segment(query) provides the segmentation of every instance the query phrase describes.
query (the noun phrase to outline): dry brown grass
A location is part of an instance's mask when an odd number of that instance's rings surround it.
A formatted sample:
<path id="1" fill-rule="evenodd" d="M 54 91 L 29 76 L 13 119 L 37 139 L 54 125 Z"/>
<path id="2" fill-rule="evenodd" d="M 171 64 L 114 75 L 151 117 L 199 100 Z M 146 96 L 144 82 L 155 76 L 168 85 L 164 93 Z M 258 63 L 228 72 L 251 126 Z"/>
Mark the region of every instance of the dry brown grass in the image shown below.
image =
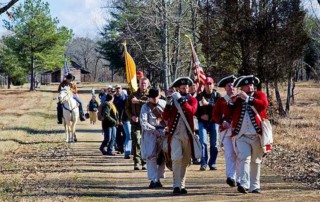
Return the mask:
<path id="1" fill-rule="evenodd" d="M 297 150 L 310 150 L 315 151 L 315 155 L 320 158 L 320 143 L 319 145 L 320 137 L 319 133 L 320 125 L 319 121 L 320 117 L 320 85 L 309 82 L 310 83 L 298 83 L 296 89 L 295 104 L 291 107 L 289 116 L 286 118 L 278 119 L 278 125 L 274 127 L 275 137 L 275 144 L 278 144 L 284 146 L 289 149 Z"/>
<path id="2" fill-rule="evenodd" d="M 295 93 L 296 93 L 295 100 L 295 104 L 290 109 L 290 114 L 285 118 L 277 118 L 277 123 L 274 127 L 274 149 L 270 156 L 268 164 L 271 167 L 284 175 L 285 179 L 292 179 L 304 182 L 316 188 L 320 188 L 320 134 L 319 136 L 320 125 L 319 121 L 320 117 L 320 85 L 312 82 L 297 83 Z M 285 89 L 282 89 L 283 99 L 283 103 L 285 103 Z"/>
<path id="3" fill-rule="evenodd" d="M 64 132 L 62 126 L 56 124 L 55 100 L 51 99 L 56 95 L 57 86 L 46 86 L 35 92 L 28 92 L 27 87 L 0 91 L 0 155 L 0 200 L 11 201 L 23 200 L 28 201 L 87 201 L 108 200 L 112 201 L 125 200 L 130 200 L 127 195 L 132 194 L 138 201 L 163 200 L 172 200 L 170 184 L 171 184 L 170 173 L 169 178 L 164 181 L 166 186 L 163 191 L 145 189 L 146 183 L 145 172 L 132 172 L 132 161 L 124 160 L 120 155 L 112 159 L 102 157 L 97 148 L 102 135 L 90 132 L 95 129 L 92 125 L 83 123 L 79 127 L 88 132 L 82 132 L 82 138 L 87 140 L 70 146 L 64 143 Z M 274 126 L 275 136 L 275 147 L 270 157 L 266 162 L 269 166 L 288 179 L 298 180 L 310 183 L 319 169 L 319 126 L 318 122 L 320 114 L 320 93 L 316 85 L 305 83 L 297 85 L 296 105 L 292 106 L 290 118 L 278 119 L 278 125 Z M 190 194 L 188 199 L 177 197 L 177 201 L 187 201 L 199 200 L 207 201 L 218 200 L 223 201 L 254 200 L 253 195 L 241 196 L 234 190 L 230 189 L 223 184 L 225 180 L 223 169 L 219 170 L 213 174 L 209 171 L 199 173 L 198 166 L 190 166 L 188 175 L 189 179 L 188 183 L 192 184 L 191 192 L 197 194 Z M 315 201 L 317 194 L 313 191 L 299 185 L 299 193 L 295 192 L 297 185 L 284 183 L 270 171 L 263 169 L 263 187 L 267 190 L 262 201 L 275 200 L 289 201 L 306 198 Z M 104 86 L 93 84 L 79 86 L 84 104 L 88 102 L 91 88 L 99 89 Z M 219 165 L 223 168 L 223 158 L 219 155 Z M 303 176 L 307 176 L 308 181 L 303 180 Z M 312 173 L 313 177 L 305 174 Z M 299 175 L 293 175 L 293 171 Z M 304 165 L 299 167 L 294 165 Z"/>

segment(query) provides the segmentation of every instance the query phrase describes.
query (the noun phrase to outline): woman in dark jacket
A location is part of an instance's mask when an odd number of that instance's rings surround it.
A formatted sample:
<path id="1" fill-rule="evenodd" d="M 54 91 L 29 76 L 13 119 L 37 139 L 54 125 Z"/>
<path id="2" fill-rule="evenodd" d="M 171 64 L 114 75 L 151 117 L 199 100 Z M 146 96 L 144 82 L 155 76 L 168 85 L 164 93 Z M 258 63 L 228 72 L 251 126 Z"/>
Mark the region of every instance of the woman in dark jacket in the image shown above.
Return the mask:
<path id="1" fill-rule="evenodd" d="M 105 103 L 103 104 L 102 111 L 103 120 L 102 121 L 102 127 L 104 134 L 104 139 L 101 144 L 100 149 L 103 155 L 114 155 L 113 150 L 115 142 L 116 134 L 116 127 L 118 123 L 119 122 L 117 109 L 113 103 L 113 95 L 109 94 L 107 94 Z M 107 151 L 105 151 L 104 147 L 107 147 Z"/>

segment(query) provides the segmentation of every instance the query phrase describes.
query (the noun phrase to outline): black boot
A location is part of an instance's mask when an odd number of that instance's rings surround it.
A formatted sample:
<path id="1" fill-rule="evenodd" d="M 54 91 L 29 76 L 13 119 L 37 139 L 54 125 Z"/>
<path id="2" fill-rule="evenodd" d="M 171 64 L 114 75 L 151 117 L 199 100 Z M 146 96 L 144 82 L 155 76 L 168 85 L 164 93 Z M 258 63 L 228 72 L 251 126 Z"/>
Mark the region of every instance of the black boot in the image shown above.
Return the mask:
<path id="1" fill-rule="evenodd" d="M 62 104 L 59 102 L 57 104 L 57 119 L 58 121 L 57 122 L 58 124 L 62 124 L 63 112 Z"/>
<path id="2" fill-rule="evenodd" d="M 83 111 L 82 105 L 83 104 L 79 103 L 79 109 L 80 117 L 80 121 L 85 121 L 86 119 L 86 118 Z"/>

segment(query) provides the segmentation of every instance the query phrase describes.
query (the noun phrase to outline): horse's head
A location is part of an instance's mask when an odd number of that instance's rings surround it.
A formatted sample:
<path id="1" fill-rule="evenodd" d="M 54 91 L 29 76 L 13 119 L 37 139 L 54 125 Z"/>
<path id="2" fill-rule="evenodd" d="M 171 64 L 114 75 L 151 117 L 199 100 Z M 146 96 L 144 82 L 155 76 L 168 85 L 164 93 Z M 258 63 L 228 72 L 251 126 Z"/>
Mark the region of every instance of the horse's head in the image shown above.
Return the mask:
<path id="1" fill-rule="evenodd" d="M 61 88 L 61 90 L 58 97 L 59 101 L 62 102 L 67 101 L 65 100 L 69 99 L 69 95 L 73 93 L 70 91 L 70 87 L 68 86 L 65 87 Z"/>

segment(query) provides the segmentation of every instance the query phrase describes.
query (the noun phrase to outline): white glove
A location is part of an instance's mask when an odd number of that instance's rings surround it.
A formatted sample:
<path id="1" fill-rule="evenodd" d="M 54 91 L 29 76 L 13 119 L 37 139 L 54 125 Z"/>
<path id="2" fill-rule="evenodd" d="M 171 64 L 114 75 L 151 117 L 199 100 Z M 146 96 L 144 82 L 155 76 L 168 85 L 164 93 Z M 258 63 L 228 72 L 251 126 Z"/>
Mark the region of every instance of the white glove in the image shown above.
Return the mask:
<path id="1" fill-rule="evenodd" d="M 172 95 L 173 99 L 176 100 L 180 99 L 181 98 L 181 94 L 178 92 L 174 92 Z"/>

